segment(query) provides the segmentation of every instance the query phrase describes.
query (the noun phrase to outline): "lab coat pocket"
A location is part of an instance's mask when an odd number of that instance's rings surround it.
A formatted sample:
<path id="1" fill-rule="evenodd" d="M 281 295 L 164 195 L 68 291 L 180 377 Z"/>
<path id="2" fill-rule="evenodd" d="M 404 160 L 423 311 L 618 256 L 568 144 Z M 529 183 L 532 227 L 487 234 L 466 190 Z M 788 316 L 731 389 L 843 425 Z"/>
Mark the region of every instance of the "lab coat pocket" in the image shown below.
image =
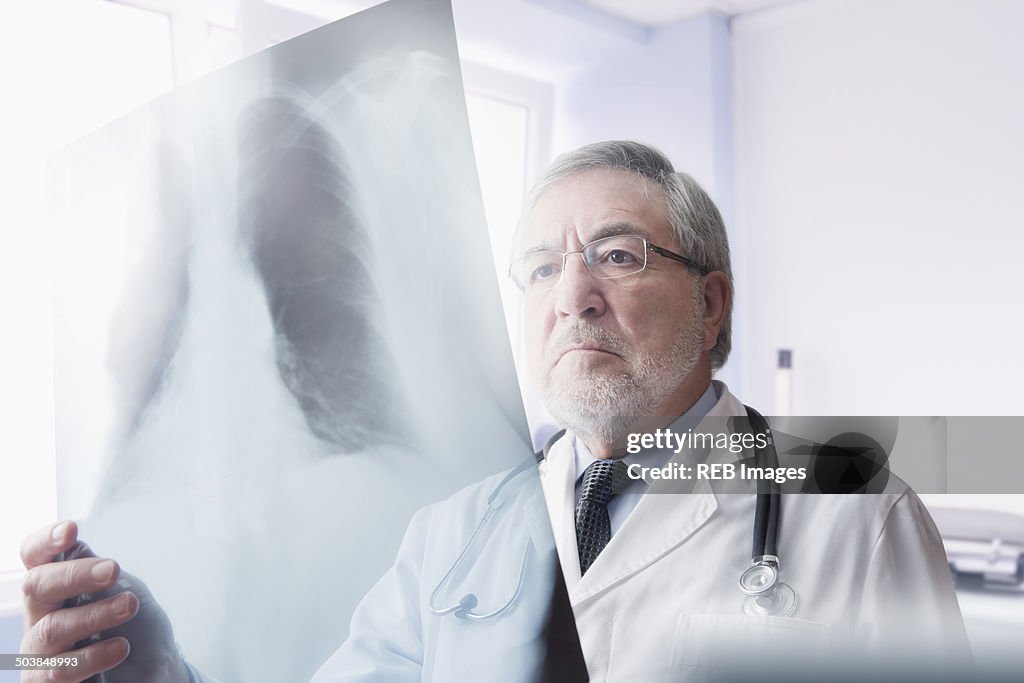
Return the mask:
<path id="1" fill-rule="evenodd" d="M 770 673 L 781 676 L 807 670 L 808 665 L 815 667 L 828 657 L 831 644 L 831 627 L 826 624 L 785 617 L 699 614 L 680 616 L 677 622 L 669 677 L 669 681 L 737 681 L 742 675 Z"/>

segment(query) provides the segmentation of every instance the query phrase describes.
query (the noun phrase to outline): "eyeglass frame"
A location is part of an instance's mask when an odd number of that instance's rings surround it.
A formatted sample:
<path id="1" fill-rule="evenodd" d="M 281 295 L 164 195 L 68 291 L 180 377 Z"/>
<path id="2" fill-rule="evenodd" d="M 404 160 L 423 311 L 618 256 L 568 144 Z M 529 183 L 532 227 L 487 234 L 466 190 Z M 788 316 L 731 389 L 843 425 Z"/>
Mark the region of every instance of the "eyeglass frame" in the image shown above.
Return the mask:
<path id="1" fill-rule="evenodd" d="M 580 254 L 586 268 L 589 273 L 597 279 L 609 280 L 632 276 L 643 272 L 647 268 L 648 262 L 647 253 L 654 253 L 666 258 L 679 262 L 696 270 L 702 275 L 706 275 L 713 271 L 682 255 L 654 244 L 645 235 L 631 234 L 621 234 L 602 237 L 583 245 L 581 249 L 567 252 L 560 252 L 550 249 L 542 249 L 530 252 L 525 254 L 511 263 L 508 268 L 507 275 L 521 292 L 525 293 L 528 289 L 513 275 L 512 271 L 516 264 L 538 253 L 548 252 L 554 254 L 561 254 L 562 262 L 558 280 L 548 288 L 539 291 L 549 291 L 555 288 L 560 284 L 563 277 L 568 256 L 574 254 Z M 623 237 L 636 238 L 642 240 L 645 246 L 645 256 L 642 268 L 632 272 L 610 277 L 601 277 L 593 271 L 583 255 L 586 249 L 599 242 Z"/>

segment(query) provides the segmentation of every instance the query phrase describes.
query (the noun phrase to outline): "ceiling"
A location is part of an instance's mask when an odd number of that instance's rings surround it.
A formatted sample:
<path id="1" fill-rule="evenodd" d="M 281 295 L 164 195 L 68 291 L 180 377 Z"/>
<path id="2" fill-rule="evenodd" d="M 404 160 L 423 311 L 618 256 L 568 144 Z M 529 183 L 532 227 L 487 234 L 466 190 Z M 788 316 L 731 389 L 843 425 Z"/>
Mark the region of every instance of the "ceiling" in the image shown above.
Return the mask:
<path id="1" fill-rule="evenodd" d="M 654 27 L 666 25 L 690 17 L 709 12 L 731 15 L 748 13 L 771 7 L 791 4 L 802 0 L 571 0 L 577 3 L 590 6 L 594 8 L 641 25 Z"/>
<path id="2" fill-rule="evenodd" d="M 556 10 L 591 9 L 625 20 L 640 27 L 659 27 L 702 14 L 712 12 L 731 16 L 810 0 L 519 0 L 524 2 Z M 384 0 L 257 0 L 326 18 L 337 19 L 378 4 Z M 209 3 L 226 4 L 233 7 L 247 0 L 205 0 Z M 127 0 L 138 4 L 160 0 Z M 469 0 L 457 4 L 468 4 Z"/>

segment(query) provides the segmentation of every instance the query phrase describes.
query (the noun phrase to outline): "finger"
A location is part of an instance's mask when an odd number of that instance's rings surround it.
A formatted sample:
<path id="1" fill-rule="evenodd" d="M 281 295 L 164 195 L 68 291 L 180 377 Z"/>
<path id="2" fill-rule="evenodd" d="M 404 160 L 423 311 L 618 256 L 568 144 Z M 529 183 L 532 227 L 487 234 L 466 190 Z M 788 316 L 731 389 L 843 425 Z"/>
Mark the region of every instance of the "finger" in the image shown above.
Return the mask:
<path id="1" fill-rule="evenodd" d="M 95 675 L 113 668 L 125 660 L 130 652 L 130 645 L 126 639 L 118 637 L 94 643 L 83 649 L 54 656 L 61 657 L 78 657 L 78 666 L 48 670 L 27 670 L 22 672 L 22 683 L 79 683 Z"/>
<path id="2" fill-rule="evenodd" d="M 77 642 L 88 638 L 100 632 L 114 628 L 130 620 L 138 612 L 139 604 L 138 598 L 132 592 L 124 592 L 115 596 L 85 605 L 53 611 L 45 615 L 28 630 L 23 639 L 22 646 L 24 652 L 53 655 L 69 650 Z"/>
<path id="3" fill-rule="evenodd" d="M 78 528 L 75 522 L 71 520 L 63 520 L 46 526 L 30 534 L 23 542 L 21 548 L 21 559 L 26 569 L 52 562 L 55 556 L 71 548 L 77 539 Z"/>
<path id="4" fill-rule="evenodd" d="M 86 558 L 46 564 L 32 568 L 25 575 L 22 586 L 26 627 L 31 627 L 46 614 L 62 607 L 66 600 L 83 594 L 99 592 L 107 589 L 114 585 L 120 573 L 120 568 L 114 560 L 99 558 Z"/>

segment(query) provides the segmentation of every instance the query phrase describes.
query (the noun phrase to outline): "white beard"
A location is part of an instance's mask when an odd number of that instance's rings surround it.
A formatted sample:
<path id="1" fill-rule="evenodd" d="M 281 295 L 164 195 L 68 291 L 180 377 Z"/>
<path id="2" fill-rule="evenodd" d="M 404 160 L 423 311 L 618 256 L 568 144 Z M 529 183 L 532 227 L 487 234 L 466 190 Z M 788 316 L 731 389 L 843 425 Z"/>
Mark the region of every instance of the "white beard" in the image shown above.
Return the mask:
<path id="1" fill-rule="evenodd" d="M 674 345 L 663 354 L 641 354 L 619 337 L 592 323 L 581 323 L 566 329 L 558 343 L 551 344 L 552 355 L 556 355 L 569 344 L 596 343 L 621 355 L 630 367 L 626 372 L 619 374 L 596 371 L 559 381 L 553 381 L 554 359 L 549 356 L 547 373 L 541 378 L 542 398 L 549 412 L 560 424 L 584 438 L 594 438 L 609 444 L 621 440 L 638 425 L 658 416 L 654 412 L 697 366 L 703 352 L 703 333 L 701 308 L 695 307 L 694 319 L 684 327 Z"/>

